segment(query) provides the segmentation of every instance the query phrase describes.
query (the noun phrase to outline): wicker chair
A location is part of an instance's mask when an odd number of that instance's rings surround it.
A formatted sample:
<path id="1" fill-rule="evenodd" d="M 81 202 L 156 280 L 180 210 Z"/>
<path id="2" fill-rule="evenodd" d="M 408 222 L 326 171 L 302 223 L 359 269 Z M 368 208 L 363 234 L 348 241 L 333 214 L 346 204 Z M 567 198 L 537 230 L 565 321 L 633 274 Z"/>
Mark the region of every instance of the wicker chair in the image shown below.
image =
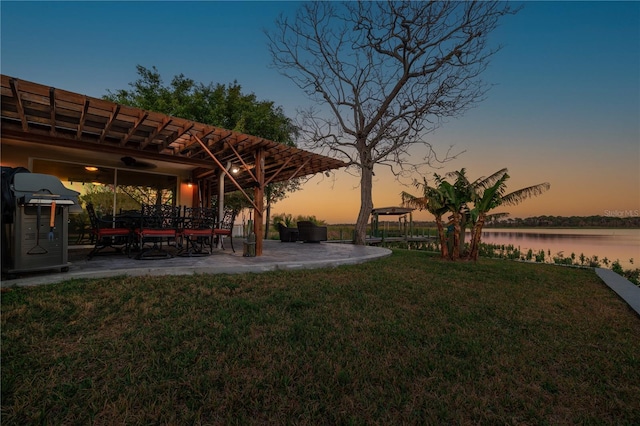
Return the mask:
<path id="1" fill-rule="evenodd" d="M 327 227 L 323 226 L 319 226 L 310 221 L 299 221 L 297 224 L 299 234 L 298 239 L 304 242 L 317 243 L 323 241 L 327 241 Z"/>
<path id="2" fill-rule="evenodd" d="M 299 232 L 297 228 L 288 227 L 281 223 L 278 223 L 279 235 L 281 242 L 295 242 L 298 240 Z"/>

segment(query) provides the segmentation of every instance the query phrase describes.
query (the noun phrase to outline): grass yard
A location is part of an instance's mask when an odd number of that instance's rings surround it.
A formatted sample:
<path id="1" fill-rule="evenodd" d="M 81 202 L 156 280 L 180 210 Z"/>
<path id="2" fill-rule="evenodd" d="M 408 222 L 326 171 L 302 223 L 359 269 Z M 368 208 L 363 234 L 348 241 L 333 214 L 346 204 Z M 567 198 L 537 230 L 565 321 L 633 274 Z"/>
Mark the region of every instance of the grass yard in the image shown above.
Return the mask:
<path id="1" fill-rule="evenodd" d="M 385 424 L 640 424 L 640 317 L 601 282 L 593 271 L 486 259 L 473 263 L 449 263 L 424 252 L 396 250 L 390 257 L 365 264 L 332 269 L 241 275 L 209 275 L 81 280 L 34 288 L 3 289 L 1 304 L 2 425 L 49 424 Z"/>

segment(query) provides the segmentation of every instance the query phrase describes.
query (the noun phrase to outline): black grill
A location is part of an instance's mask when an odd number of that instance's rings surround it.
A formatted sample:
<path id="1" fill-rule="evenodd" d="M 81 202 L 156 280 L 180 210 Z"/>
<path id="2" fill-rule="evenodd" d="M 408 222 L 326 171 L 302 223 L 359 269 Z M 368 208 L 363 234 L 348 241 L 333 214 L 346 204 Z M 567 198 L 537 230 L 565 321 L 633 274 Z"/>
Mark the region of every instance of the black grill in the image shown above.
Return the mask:
<path id="1" fill-rule="evenodd" d="M 9 278 L 15 277 L 18 273 L 59 269 L 63 271 L 68 270 L 68 216 L 70 208 L 79 208 L 78 197 L 79 193 L 65 187 L 57 177 L 51 175 L 32 173 L 23 168 L 12 168 L 2 167 L 2 272 Z"/>

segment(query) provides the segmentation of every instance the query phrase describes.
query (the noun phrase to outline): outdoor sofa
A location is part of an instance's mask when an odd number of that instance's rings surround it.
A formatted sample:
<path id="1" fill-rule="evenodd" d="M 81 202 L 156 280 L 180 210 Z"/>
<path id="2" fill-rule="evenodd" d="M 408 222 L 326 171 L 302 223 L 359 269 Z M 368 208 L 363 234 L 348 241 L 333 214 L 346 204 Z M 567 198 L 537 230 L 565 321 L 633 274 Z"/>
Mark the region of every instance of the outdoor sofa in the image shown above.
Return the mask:
<path id="1" fill-rule="evenodd" d="M 319 226 L 310 221 L 297 221 L 298 235 L 298 240 L 305 242 L 316 243 L 322 241 L 327 241 L 327 226 Z"/>

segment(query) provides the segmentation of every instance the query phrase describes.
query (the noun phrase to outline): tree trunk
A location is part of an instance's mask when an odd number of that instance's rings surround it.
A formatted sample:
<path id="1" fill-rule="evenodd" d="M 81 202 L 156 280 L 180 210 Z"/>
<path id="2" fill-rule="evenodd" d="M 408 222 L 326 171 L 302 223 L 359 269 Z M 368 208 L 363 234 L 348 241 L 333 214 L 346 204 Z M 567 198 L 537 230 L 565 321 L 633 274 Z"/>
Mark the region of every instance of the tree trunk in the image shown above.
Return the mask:
<path id="1" fill-rule="evenodd" d="M 478 257 L 479 251 L 479 246 L 481 239 L 481 234 L 482 230 L 486 217 L 484 214 L 480 214 L 476 223 L 474 226 L 472 233 L 472 238 L 469 258 L 476 261 Z"/>
<path id="2" fill-rule="evenodd" d="M 453 217 L 453 238 L 451 258 L 454 261 L 460 259 L 460 234 L 461 230 L 460 219 L 460 212 L 454 212 Z"/>
<path id="3" fill-rule="evenodd" d="M 355 228 L 354 244 L 359 245 L 366 245 L 366 233 L 369 220 L 373 208 L 372 195 L 372 178 L 373 172 L 371 168 L 363 167 L 361 170 L 361 178 L 360 182 L 361 192 L 361 205 Z"/>
<path id="4" fill-rule="evenodd" d="M 265 224 L 265 228 L 264 239 L 268 239 L 269 235 L 270 223 L 270 217 L 271 203 L 268 196 L 267 196 L 266 215 Z"/>
<path id="5" fill-rule="evenodd" d="M 465 214 L 461 214 L 460 218 L 461 222 L 460 224 L 459 245 L 459 255 L 462 259 L 467 253 L 465 253 L 465 243 L 466 233 L 467 219 L 467 215 Z"/>
<path id="6" fill-rule="evenodd" d="M 444 225 L 442 221 L 441 217 L 436 217 L 436 223 L 438 231 L 440 246 L 441 257 L 445 259 L 449 257 L 447 240 L 444 229 Z"/>

